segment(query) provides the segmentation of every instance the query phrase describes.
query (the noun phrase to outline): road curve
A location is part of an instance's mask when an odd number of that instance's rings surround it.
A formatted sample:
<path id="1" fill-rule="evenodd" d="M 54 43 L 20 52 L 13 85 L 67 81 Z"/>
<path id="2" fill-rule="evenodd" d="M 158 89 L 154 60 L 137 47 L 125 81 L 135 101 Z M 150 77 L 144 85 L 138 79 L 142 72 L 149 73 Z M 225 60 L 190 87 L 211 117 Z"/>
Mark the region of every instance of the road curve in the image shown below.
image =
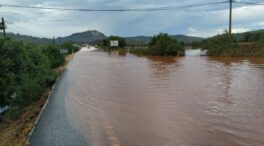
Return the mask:
<path id="1" fill-rule="evenodd" d="M 66 69 L 59 80 L 57 81 L 57 85 L 52 95 L 51 94 L 50 100 L 39 121 L 32 135 L 29 140 L 31 146 L 89 146 L 88 142 L 87 142 L 81 134 L 71 125 L 71 121 L 67 116 L 67 109 L 65 105 L 65 98 L 70 85 L 70 78 L 69 71 L 70 70 Z"/>

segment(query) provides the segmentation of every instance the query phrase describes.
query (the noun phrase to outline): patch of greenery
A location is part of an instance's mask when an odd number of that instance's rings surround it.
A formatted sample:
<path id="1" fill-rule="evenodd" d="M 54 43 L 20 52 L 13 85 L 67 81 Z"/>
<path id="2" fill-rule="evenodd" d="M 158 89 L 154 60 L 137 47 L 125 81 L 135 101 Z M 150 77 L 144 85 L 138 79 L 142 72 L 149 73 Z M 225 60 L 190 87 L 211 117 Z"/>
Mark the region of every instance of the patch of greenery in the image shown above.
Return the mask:
<path id="1" fill-rule="evenodd" d="M 43 46 L 42 51 L 47 58 L 48 56 L 48 59 L 50 63 L 52 68 L 58 67 L 59 66 L 63 64 L 64 62 L 64 56 L 61 52 L 59 48 L 59 46 L 49 45 L 44 47 Z"/>
<path id="2" fill-rule="evenodd" d="M 185 55 L 185 53 L 184 44 L 178 41 L 177 40 L 177 39 L 170 37 L 168 34 L 164 33 L 160 33 L 160 34 L 153 37 L 149 43 L 147 49 L 131 49 L 130 52 L 133 53 L 143 55 L 162 56 L 177 56 L 177 55 L 181 56 Z"/>
<path id="3" fill-rule="evenodd" d="M 74 45 L 73 41 L 66 41 L 62 44 L 61 48 L 64 49 L 68 50 L 67 51 L 67 54 L 72 54 L 70 53 L 76 52 L 80 50 L 80 48 Z"/>
<path id="4" fill-rule="evenodd" d="M 234 36 L 230 36 L 227 32 L 225 34 L 219 35 L 209 38 L 203 42 L 203 49 L 206 50 L 207 50 L 207 55 L 212 56 L 235 56 L 233 57 L 240 56 L 264 56 L 264 38 L 260 37 L 258 37 L 258 41 L 256 42 L 247 42 L 246 44 L 242 42 L 238 42 Z M 250 38 L 248 33 L 245 33 L 245 36 L 244 41 L 249 41 L 249 37 Z"/>
<path id="5" fill-rule="evenodd" d="M 208 39 L 204 41 L 203 45 L 203 49 L 206 50 L 208 55 L 213 55 L 226 56 L 230 54 L 233 49 L 238 48 L 238 44 L 236 40 L 233 36 L 231 36 L 226 32 L 225 34 L 219 35 L 209 38 Z"/>
<path id="6" fill-rule="evenodd" d="M 168 34 L 164 33 L 160 33 L 160 34 L 153 37 L 149 43 L 149 48 L 148 50 L 150 55 L 165 56 L 173 56 L 180 55 L 180 56 L 184 55 L 185 51 L 184 46 L 183 44 L 177 41 L 177 39 L 170 37 Z"/>
<path id="7" fill-rule="evenodd" d="M 240 42 L 256 42 L 262 38 L 264 34 L 264 30 L 257 30 L 259 31 L 254 31 L 246 32 L 242 33 L 234 34 L 234 37 Z"/>
<path id="8" fill-rule="evenodd" d="M 9 118 L 14 118 L 19 115 L 20 111 L 27 105 L 37 100 L 41 95 L 46 88 L 47 87 L 52 85 L 58 75 L 51 69 L 64 63 L 64 55 L 60 53 L 60 46 L 48 46 L 42 47 L 32 44 L 25 43 L 21 41 L 15 41 L 8 38 L 3 38 L 5 39 L 0 39 L 0 69 L 0 106 L 8 105 L 10 107 L 6 115 Z"/>

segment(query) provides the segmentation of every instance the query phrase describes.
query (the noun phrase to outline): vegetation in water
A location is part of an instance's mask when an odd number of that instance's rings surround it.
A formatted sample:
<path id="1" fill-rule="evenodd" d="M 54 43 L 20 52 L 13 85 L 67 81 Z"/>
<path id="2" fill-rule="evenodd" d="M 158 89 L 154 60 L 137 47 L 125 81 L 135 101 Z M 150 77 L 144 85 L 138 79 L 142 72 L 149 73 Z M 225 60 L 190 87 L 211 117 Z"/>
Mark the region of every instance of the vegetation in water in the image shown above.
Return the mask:
<path id="1" fill-rule="evenodd" d="M 203 42 L 203 46 L 202 48 L 207 51 L 207 55 L 212 56 L 264 56 L 264 33 L 254 34 L 254 37 L 249 34 L 250 33 L 245 33 L 243 39 L 239 40 L 237 36 L 234 35 L 230 36 L 226 31 L 226 33 L 212 37 L 207 39 Z"/>
<path id="2" fill-rule="evenodd" d="M 177 56 L 177 55 L 181 56 L 185 54 L 184 44 L 178 41 L 177 40 L 177 39 L 170 37 L 168 34 L 164 33 L 160 33 L 152 38 L 148 45 L 148 48 L 146 49 L 138 49 L 140 48 L 134 49 L 130 49 L 130 52 L 133 53 L 141 55 L 145 55 L 162 56 Z"/>

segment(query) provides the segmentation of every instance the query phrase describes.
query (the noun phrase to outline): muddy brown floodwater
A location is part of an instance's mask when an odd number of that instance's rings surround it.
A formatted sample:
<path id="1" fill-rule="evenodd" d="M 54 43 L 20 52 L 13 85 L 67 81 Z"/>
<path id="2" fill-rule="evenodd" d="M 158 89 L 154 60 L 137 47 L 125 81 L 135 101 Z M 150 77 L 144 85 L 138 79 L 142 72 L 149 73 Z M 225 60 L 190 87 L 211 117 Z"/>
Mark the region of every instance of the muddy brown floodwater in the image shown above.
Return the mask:
<path id="1" fill-rule="evenodd" d="M 71 85 L 67 93 L 66 101 L 67 114 L 72 124 L 86 139 L 91 145 L 98 146 L 110 145 L 114 146 L 156 146 L 264 146 L 264 59 L 256 58 L 216 58 L 195 56 L 179 57 L 138 57 L 133 55 L 115 54 L 108 54 L 104 52 L 96 51 L 81 51 L 75 58 L 69 67 Z"/>

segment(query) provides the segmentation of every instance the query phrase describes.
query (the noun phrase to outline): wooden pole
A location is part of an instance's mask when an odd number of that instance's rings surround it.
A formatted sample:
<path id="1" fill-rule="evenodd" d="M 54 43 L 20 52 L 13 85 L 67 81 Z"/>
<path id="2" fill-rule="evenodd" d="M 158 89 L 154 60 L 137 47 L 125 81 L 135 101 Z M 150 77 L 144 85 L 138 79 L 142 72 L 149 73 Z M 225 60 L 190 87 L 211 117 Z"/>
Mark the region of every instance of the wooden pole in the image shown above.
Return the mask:
<path id="1" fill-rule="evenodd" d="M 5 38 L 6 34 L 5 31 L 6 27 L 5 22 L 3 17 L 2 16 L 2 21 L 0 26 L 2 27 L 0 29 L 3 29 L 3 35 Z"/>
<path id="2" fill-rule="evenodd" d="M 229 17 L 229 34 L 231 38 L 232 32 L 232 6 L 233 0 L 229 0 L 230 4 Z"/>
<path id="3" fill-rule="evenodd" d="M 52 41 L 53 45 L 55 45 L 56 41 L 55 43 L 55 38 L 54 36 Z"/>

